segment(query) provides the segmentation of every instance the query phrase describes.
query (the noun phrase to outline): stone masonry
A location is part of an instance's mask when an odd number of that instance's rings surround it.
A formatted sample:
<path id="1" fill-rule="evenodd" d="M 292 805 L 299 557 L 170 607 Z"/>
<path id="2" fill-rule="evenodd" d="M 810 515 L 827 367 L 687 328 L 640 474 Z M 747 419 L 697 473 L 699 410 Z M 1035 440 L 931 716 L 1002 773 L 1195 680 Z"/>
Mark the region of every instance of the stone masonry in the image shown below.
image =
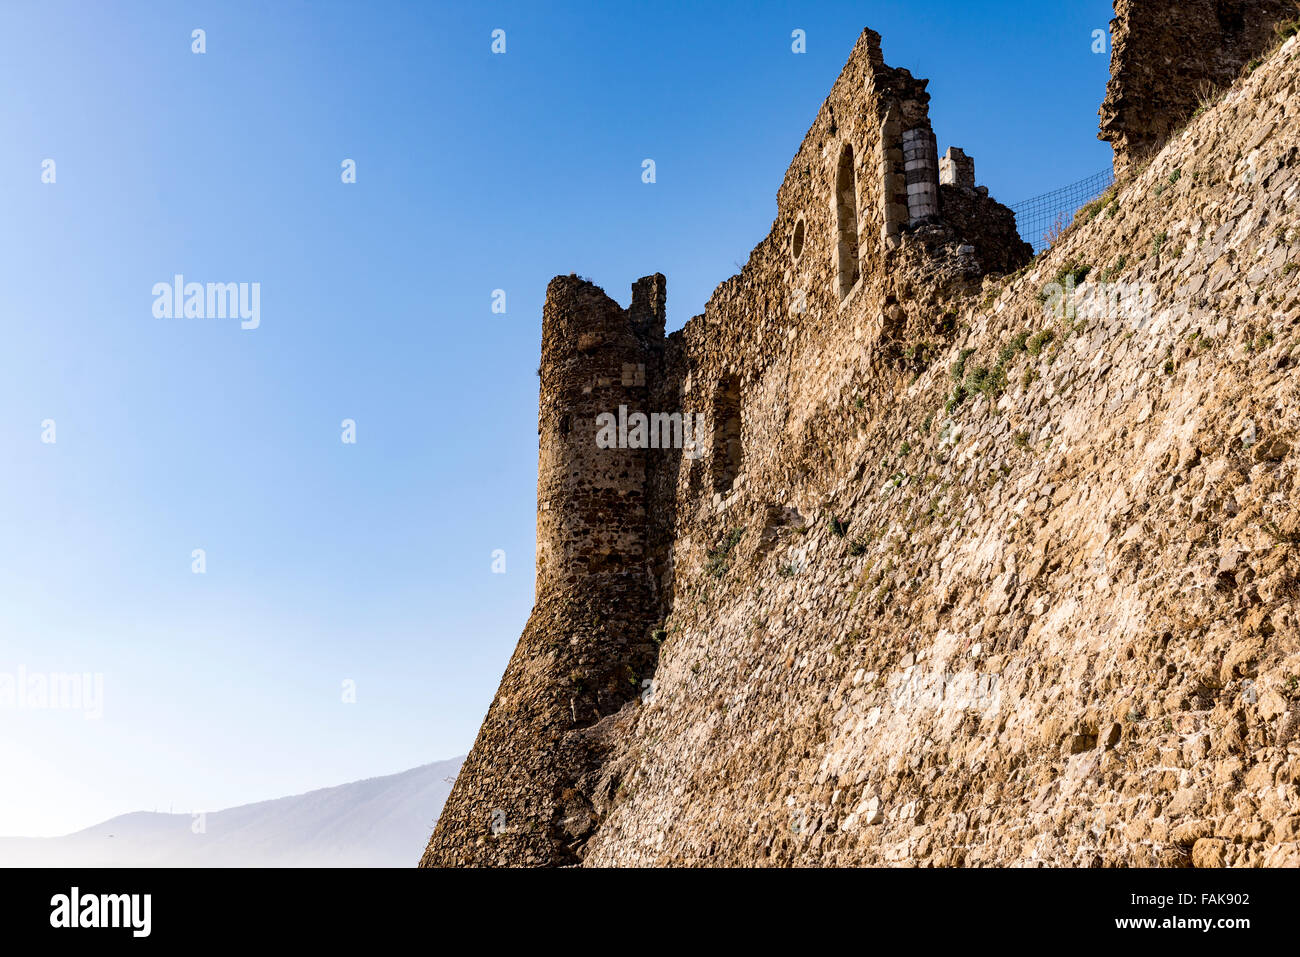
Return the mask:
<path id="1" fill-rule="evenodd" d="M 1023 265 L 1031 251 L 1016 235 L 1013 216 L 984 193 L 977 198 L 1002 215 L 985 224 L 963 215 L 969 234 L 942 221 L 936 141 L 929 124 L 926 82 L 884 65 L 878 34 L 864 33 L 800 149 L 778 194 L 778 223 L 740 276 L 721 286 L 705 314 L 673 337 L 663 338 L 664 278 L 658 275 L 637 282 L 626 312 L 592 284 L 574 277 L 558 277 L 547 290 L 541 374 L 537 595 L 535 609 L 425 855 L 424 864 L 561 864 L 578 860 L 597 822 L 592 774 L 602 766 L 600 723 L 640 695 L 656 664 L 658 624 L 671 614 L 683 522 L 717 527 L 712 515 L 752 496 L 763 450 L 745 440 L 744 406 L 756 409 L 754 391 L 776 398 L 788 378 L 822 374 L 788 365 L 802 350 L 778 349 L 823 315 L 854 323 L 856 336 L 877 340 L 902 318 L 905 291 L 862 281 L 889 271 L 891 262 L 931 261 L 956 285 L 974 288 L 985 273 L 978 257 L 991 251 L 1001 269 Z M 597 416 L 623 406 L 635 410 L 698 411 L 710 422 L 712 445 L 705 458 L 691 459 L 677 450 L 600 449 L 595 442 Z M 793 234 L 798 228 L 803 248 L 794 256 Z"/>
<path id="2" fill-rule="evenodd" d="M 1112 22 L 1112 74 L 1101 110 L 1100 137 L 1113 145 L 1115 173 L 1121 175 L 1153 154 L 1195 111 L 1233 83 L 1243 69 L 1274 44 L 1277 24 L 1300 16 L 1296 0 L 1115 0 L 1115 18 Z"/>
<path id="3" fill-rule="evenodd" d="M 963 150 L 957 147 L 950 147 L 940 161 L 940 185 L 949 185 L 972 189 L 976 187 L 974 160 L 966 155 Z"/>
<path id="4" fill-rule="evenodd" d="M 884 64 L 878 35 L 864 31 L 785 174 L 771 233 L 683 330 L 663 336 L 664 277 L 640 279 L 626 311 L 585 279 L 552 280 L 542 320 L 537 602 L 421 865 L 1300 865 L 1300 316 L 1300 39 L 1258 53 L 1264 62 L 1180 130 L 1033 262 L 1008 210 L 975 185 L 973 163 L 954 148 L 938 161 L 924 81 Z M 597 420 L 621 406 L 644 413 L 704 413 L 710 425 L 702 448 L 600 447 Z"/>

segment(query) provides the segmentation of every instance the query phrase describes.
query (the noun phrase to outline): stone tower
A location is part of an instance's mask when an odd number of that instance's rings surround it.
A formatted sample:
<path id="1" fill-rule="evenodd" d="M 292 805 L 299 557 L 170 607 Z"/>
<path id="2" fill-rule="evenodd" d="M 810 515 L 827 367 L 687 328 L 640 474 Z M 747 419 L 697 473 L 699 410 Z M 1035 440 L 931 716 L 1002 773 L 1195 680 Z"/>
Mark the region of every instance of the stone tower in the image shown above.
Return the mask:
<path id="1" fill-rule="evenodd" d="M 646 455 L 637 449 L 601 449 L 596 442 L 597 417 L 606 413 L 618 416 L 621 406 L 631 411 L 644 410 L 648 376 L 653 376 L 664 341 L 664 278 L 658 275 L 640 280 L 633 287 L 633 304 L 626 312 L 592 283 L 561 276 L 550 283 L 544 312 L 539 419 L 539 460 L 537 568 L 537 597 L 539 601 L 580 586 L 585 591 L 597 590 L 619 600 L 630 599 L 643 583 L 630 581 L 626 569 L 645 563 Z"/>
<path id="2" fill-rule="evenodd" d="M 632 304 L 626 311 L 593 284 L 573 276 L 555 278 L 548 287 L 543 316 L 540 395 L 536 597 L 533 612 L 420 864 L 428 866 L 493 865 L 561 865 L 578 861 L 586 836 L 594 825 L 592 772 L 599 766 L 599 735 L 592 727 L 642 693 L 642 682 L 653 670 L 657 647 L 649 632 L 659 614 L 648 552 L 647 494 L 651 464 L 645 449 L 598 446 L 598 416 L 645 410 L 649 385 L 661 368 L 664 343 L 665 278 L 656 274 L 634 284 Z"/>

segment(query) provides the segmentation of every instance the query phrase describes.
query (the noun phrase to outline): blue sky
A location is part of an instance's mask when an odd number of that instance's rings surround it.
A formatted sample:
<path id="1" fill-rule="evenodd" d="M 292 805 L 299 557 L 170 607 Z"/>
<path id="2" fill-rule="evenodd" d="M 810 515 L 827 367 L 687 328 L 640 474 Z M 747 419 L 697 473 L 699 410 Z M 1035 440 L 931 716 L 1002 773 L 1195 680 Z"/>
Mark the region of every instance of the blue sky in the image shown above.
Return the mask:
<path id="1" fill-rule="evenodd" d="M 103 673 L 103 718 L 56 710 L 0 708 L 0 835 L 60 834 L 135 809 L 208 810 L 400 770 L 467 751 L 533 601 L 537 372 L 543 290 L 555 273 L 588 275 L 626 305 L 632 280 L 658 270 L 668 275 L 669 328 L 681 327 L 769 230 L 782 175 L 863 26 L 882 32 L 887 62 L 929 79 L 938 147 L 963 146 L 995 196 L 1012 203 L 1107 168 L 1110 148 L 1094 137 L 1109 61 L 1089 48 L 1111 15 L 1108 2 L 749 3 L 14 3 L 0 7 L 0 249 L 4 335 L 0 362 L 0 671 Z M 261 326 L 244 331 L 234 319 L 155 319 L 151 288 L 180 272 L 190 281 L 260 283 Z M 807 54 L 790 52 L 793 29 L 807 31 Z M 656 160 L 657 183 L 641 183 L 642 159 Z M 357 183 L 340 182 L 342 160 L 356 161 Z M 494 28 L 506 30 L 506 54 L 490 52 Z M 492 550 L 506 550 L 506 574 L 492 574 Z M 341 442 L 342 419 L 356 421 L 356 444 Z M 493 289 L 506 290 L 506 314 L 491 312 Z M 205 549 L 207 573 L 193 574 L 191 552 Z M 206 53 L 191 52 L 193 29 L 206 30 Z M 56 182 L 41 182 L 43 160 L 55 160 Z M 356 703 L 342 702 L 345 680 L 355 681 Z M 54 420 L 56 442 L 42 442 L 44 421 Z"/>

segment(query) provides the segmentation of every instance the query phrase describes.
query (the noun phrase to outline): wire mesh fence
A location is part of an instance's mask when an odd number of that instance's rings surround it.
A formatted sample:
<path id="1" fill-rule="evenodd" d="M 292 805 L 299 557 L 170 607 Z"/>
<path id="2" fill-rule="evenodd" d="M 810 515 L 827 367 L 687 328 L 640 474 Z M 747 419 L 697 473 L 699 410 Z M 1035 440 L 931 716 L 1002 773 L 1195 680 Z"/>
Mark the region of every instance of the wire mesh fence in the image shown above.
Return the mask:
<path id="1" fill-rule="evenodd" d="M 1010 207 L 1016 215 L 1017 226 L 1021 237 L 1032 245 L 1035 253 L 1039 253 L 1049 245 L 1052 238 L 1071 223 L 1076 212 L 1084 205 L 1100 196 L 1114 181 L 1113 171 L 1108 169 L 1069 185 L 1023 201 Z"/>

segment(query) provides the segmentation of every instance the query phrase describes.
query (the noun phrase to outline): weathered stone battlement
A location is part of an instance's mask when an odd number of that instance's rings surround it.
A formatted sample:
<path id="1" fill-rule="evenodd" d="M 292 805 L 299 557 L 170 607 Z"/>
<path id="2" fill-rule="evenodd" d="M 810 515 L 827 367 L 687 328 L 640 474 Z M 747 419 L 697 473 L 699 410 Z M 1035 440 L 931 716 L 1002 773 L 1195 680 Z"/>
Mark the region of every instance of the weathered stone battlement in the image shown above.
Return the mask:
<path id="1" fill-rule="evenodd" d="M 1201 106 L 1236 79 L 1244 67 L 1275 43 L 1277 25 L 1300 14 L 1295 0 L 1114 0 L 1115 18 L 1111 21 L 1112 49 L 1111 77 L 1100 113 L 1100 138 L 1112 143 L 1116 175 L 1149 157 Z"/>

